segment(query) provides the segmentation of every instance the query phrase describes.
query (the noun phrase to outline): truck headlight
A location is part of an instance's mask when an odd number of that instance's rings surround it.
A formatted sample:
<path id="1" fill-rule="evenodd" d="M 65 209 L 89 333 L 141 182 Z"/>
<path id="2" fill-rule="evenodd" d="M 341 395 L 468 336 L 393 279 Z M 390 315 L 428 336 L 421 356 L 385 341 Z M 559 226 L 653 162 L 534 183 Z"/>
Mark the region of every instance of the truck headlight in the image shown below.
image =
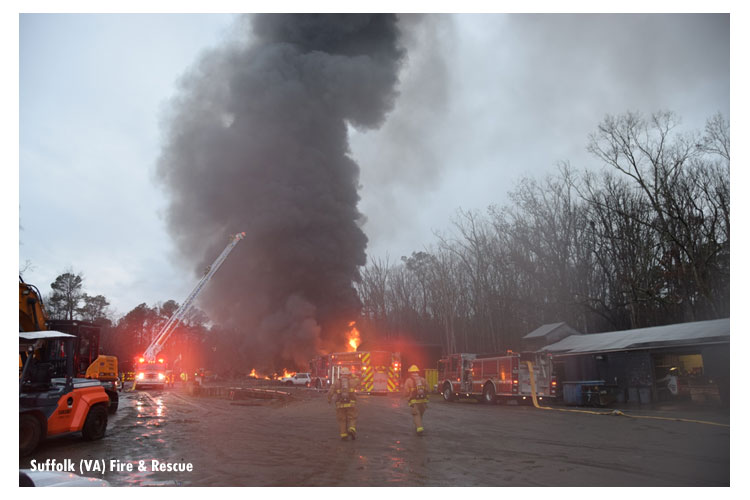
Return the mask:
<path id="1" fill-rule="evenodd" d="M 158 373 L 158 379 L 160 380 L 164 380 L 165 378 L 165 374 L 161 373 Z"/>

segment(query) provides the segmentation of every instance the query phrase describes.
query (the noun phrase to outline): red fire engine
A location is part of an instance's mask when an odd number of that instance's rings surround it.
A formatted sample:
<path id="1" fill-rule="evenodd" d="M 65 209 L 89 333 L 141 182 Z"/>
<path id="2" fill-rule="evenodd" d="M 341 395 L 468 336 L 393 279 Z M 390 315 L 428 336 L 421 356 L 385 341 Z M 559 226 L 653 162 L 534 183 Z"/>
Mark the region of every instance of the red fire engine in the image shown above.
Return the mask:
<path id="1" fill-rule="evenodd" d="M 331 358 L 331 354 L 316 357 L 309 362 L 311 381 L 309 386 L 318 389 L 326 389 L 330 386 L 329 370 Z"/>
<path id="2" fill-rule="evenodd" d="M 398 375 L 401 363 L 399 353 L 393 353 L 385 351 L 367 351 L 363 352 L 352 352 L 334 353 L 318 357 L 310 361 L 311 379 L 311 386 L 319 389 L 326 388 L 338 378 L 342 367 L 348 367 L 351 371 L 352 375 L 358 379 L 359 383 L 357 390 L 361 392 L 375 394 L 381 393 L 396 392 L 400 389 L 400 381 Z"/>
<path id="3" fill-rule="evenodd" d="M 530 400 L 532 394 L 531 379 L 527 362 L 532 362 L 536 394 L 539 400 L 551 399 L 556 396 L 557 383 L 552 373 L 551 357 L 545 353 L 509 353 L 505 355 L 489 354 L 482 355 L 462 353 L 450 355 L 438 361 L 438 387 L 445 400 L 450 401 L 460 397 L 474 397 L 488 403 L 494 403 L 498 400 Z"/>
<path id="4" fill-rule="evenodd" d="M 163 358 L 159 358 L 155 360 L 149 360 L 143 357 L 136 359 L 136 372 L 135 377 L 136 383 L 139 388 L 143 388 L 147 386 L 155 387 L 162 390 L 167 382 L 166 377 L 166 366 Z"/>

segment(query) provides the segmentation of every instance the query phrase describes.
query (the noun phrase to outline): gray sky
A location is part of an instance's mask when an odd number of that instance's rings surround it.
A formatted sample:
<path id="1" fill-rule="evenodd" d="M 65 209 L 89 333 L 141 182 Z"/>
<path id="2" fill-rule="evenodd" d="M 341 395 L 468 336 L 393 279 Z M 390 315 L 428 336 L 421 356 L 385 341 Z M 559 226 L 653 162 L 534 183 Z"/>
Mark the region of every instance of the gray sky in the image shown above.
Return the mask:
<path id="1" fill-rule="evenodd" d="M 557 162 L 568 159 L 575 168 L 599 167 L 586 152 L 587 137 L 608 112 L 672 110 L 683 118 L 684 129 L 702 128 L 705 119 L 718 111 L 729 117 L 729 17 L 713 15 L 622 15 L 586 16 L 456 15 L 404 19 L 407 62 L 402 70 L 399 98 L 381 130 L 351 131 L 351 154 L 361 167 L 361 210 L 367 218 L 368 254 L 395 260 L 434 242 L 433 230 L 446 230 L 456 208 L 483 209 L 492 203 L 502 204 L 521 176 L 553 174 Z M 87 293 L 105 295 L 121 315 L 140 303 L 184 299 L 197 280 L 191 267 L 179 261 L 162 216 L 166 203 L 164 192 L 154 184 L 154 170 L 161 146 L 159 121 L 164 103 L 174 94 L 176 82 L 203 50 L 216 45 L 232 33 L 232 15 L 24 15 L 20 21 L 20 227 L 19 266 L 32 262 L 23 277 L 46 293 L 55 277 L 69 267 L 84 274 Z"/>

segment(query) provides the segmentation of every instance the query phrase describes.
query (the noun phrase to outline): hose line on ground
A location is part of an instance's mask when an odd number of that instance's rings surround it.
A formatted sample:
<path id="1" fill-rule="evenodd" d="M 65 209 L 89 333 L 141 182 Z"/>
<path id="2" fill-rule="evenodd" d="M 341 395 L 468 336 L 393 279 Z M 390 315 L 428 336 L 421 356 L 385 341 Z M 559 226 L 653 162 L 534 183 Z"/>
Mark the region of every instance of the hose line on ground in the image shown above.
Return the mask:
<path id="1" fill-rule="evenodd" d="M 673 417 L 646 416 L 642 415 L 629 415 L 620 410 L 600 411 L 571 409 L 555 408 L 546 406 L 542 406 L 538 404 L 533 365 L 532 361 L 526 361 L 530 376 L 532 395 L 532 400 L 533 404 L 537 409 L 559 411 L 566 412 L 581 413 L 597 415 L 620 416 L 624 416 L 630 418 L 649 419 L 688 422 L 729 428 L 730 426 L 727 424 L 698 420 Z"/>

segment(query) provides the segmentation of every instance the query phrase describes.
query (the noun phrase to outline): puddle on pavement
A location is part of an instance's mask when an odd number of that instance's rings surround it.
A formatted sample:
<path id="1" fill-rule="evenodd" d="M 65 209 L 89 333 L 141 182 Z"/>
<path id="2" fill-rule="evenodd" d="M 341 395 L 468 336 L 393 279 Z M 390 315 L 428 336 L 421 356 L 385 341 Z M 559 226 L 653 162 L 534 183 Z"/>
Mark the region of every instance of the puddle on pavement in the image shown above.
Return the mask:
<path id="1" fill-rule="evenodd" d="M 397 441 L 389 446 L 388 463 L 388 482 L 390 483 L 407 481 L 408 477 L 408 473 L 406 459 L 404 454 L 405 450 L 400 441 Z"/>
<path id="2" fill-rule="evenodd" d="M 144 471 L 136 471 L 141 460 L 148 463 L 159 455 L 167 455 L 171 443 L 166 437 L 169 412 L 162 396 L 140 393 L 133 396 L 133 404 L 130 408 L 130 416 L 131 424 L 126 432 L 132 436 L 129 440 L 132 445 L 127 449 L 121 450 L 124 454 L 123 459 L 134 465 L 134 470 L 127 473 L 113 473 L 107 479 L 115 486 L 178 486 L 180 482 L 172 479 L 159 477 L 160 473 L 148 470 Z"/>

